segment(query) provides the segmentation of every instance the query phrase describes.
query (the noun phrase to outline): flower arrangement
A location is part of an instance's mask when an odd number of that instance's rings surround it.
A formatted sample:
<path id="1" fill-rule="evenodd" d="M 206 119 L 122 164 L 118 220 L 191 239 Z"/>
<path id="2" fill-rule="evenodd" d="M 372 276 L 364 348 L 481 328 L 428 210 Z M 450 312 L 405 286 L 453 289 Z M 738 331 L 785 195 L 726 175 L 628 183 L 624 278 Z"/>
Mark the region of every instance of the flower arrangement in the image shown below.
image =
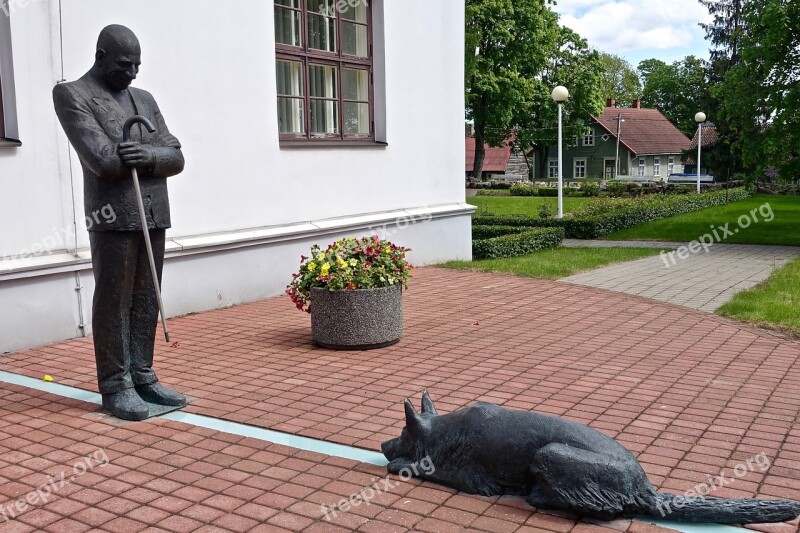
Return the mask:
<path id="1" fill-rule="evenodd" d="M 317 244 L 313 246 L 309 257 L 301 256 L 301 265 L 298 273 L 293 274 L 293 279 L 286 291 L 299 310 L 310 312 L 310 296 L 312 287 L 326 287 L 331 291 L 353 290 L 386 287 L 401 283 L 405 289 L 413 267 L 406 261 L 405 256 L 411 249 L 397 246 L 387 240 L 382 240 L 377 236 L 356 239 L 352 237 L 340 240 L 330 245 L 323 252 Z"/>

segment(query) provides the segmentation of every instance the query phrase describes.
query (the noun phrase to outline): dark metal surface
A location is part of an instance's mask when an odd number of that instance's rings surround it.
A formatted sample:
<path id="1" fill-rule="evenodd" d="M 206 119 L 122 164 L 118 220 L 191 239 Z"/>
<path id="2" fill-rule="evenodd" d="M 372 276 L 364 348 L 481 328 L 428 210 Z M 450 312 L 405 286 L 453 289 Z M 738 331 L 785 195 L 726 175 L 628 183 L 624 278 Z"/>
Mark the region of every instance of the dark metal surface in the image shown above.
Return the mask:
<path id="1" fill-rule="evenodd" d="M 81 161 L 84 178 L 84 206 L 90 238 L 95 285 L 92 319 L 99 388 L 107 409 L 120 418 L 140 419 L 147 405 L 129 389 L 158 382 L 152 367 L 158 308 L 143 235 L 147 231 L 152 242 L 157 276 L 160 283 L 165 243 L 165 231 L 171 226 L 166 178 L 182 172 L 184 165 L 181 144 L 170 132 L 153 97 L 148 92 L 129 87 L 139 72 L 141 47 L 134 33 L 124 26 L 112 25 L 103 29 L 98 40 L 94 66 L 77 81 L 57 85 L 53 91 L 55 109 L 62 126 Z M 141 178 L 141 199 L 145 209 L 146 226 L 141 222 L 136 191 L 132 179 L 134 168 Z M 129 129 L 136 123 L 147 125 L 146 131 Z M 132 114 L 140 117 L 127 121 Z"/>
<path id="2" fill-rule="evenodd" d="M 438 415 L 426 391 L 422 400 L 422 413 L 417 413 L 410 401 L 405 399 L 406 426 L 399 437 L 382 443 L 382 450 L 389 462 L 388 469 L 392 474 L 413 475 L 470 493 L 487 496 L 519 495 L 536 508 L 568 511 L 602 520 L 646 516 L 686 522 L 749 523 L 781 522 L 791 520 L 800 515 L 800 503 L 783 500 L 693 498 L 657 493 L 634 456 L 616 441 L 590 427 L 557 417 L 529 411 L 513 410 L 482 402 L 444 415 Z"/>

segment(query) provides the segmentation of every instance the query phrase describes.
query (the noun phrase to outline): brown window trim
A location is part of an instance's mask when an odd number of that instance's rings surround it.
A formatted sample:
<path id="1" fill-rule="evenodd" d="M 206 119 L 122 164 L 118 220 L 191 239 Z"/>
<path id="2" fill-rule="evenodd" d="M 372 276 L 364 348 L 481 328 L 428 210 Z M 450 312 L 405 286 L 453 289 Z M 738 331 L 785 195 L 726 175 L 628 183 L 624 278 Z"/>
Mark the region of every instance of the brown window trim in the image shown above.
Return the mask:
<path id="1" fill-rule="evenodd" d="M 5 139 L 5 127 L 4 108 L 3 97 L 2 82 L 2 78 L 0 75 L 0 139 Z"/>
<path id="2" fill-rule="evenodd" d="M 375 113 L 373 59 L 373 16 L 371 2 L 366 2 L 367 22 L 361 25 L 367 27 L 367 36 L 368 58 L 342 53 L 342 21 L 341 12 L 336 8 L 336 53 L 308 48 L 308 0 L 300 0 L 300 10 L 288 8 L 301 13 L 301 48 L 276 42 L 276 60 L 301 62 L 303 74 L 303 117 L 305 134 L 279 133 L 280 147 L 345 145 L 354 146 L 369 145 L 382 146 L 386 144 L 375 142 Z M 338 134 L 319 134 L 315 135 L 311 133 L 311 105 L 309 70 L 310 64 L 335 66 L 337 70 L 337 80 Z M 344 105 L 346 101 L 342 92 L 343 80 L 343 70 L 348 68 L 363 70 L 367 70 L 368 79 L 369 117 L 369 134 L 346 134 L 344 124 Z"/>

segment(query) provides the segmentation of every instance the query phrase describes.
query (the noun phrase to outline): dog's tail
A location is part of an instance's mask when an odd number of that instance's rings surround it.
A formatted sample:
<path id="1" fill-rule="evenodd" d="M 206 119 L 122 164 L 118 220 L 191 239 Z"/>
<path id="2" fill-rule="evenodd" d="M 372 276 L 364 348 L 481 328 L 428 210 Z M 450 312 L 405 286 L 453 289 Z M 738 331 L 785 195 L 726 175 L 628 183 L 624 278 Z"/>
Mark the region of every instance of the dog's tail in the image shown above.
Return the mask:
<path id="1" fill-rule="evenodd" d="M 786 500 L 742 499 L 723 499 L 697 496 L 693 497 L 658 493 L 655 512 L 651 512 L 649 516 L 684 522 L 732 524 L 766 523 L 790 521 L 800 516 L 800 503 Z"/>

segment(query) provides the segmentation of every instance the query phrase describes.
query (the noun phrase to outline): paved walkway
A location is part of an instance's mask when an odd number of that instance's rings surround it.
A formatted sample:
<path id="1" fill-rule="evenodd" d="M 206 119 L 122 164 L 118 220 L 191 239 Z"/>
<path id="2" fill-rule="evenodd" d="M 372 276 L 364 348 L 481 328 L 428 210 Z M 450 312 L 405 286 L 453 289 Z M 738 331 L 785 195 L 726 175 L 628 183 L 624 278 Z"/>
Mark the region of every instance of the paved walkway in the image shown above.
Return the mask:
<path id="1" fill-rule="evenodd" d="M 312 346 L 308 315 L 297 312 L 286 297 L 170 320 L 174 346 L 157 345 L 156 361 L 162 381 L 189 394 L 188 412 L 376 451 L 381 441 L 398 435 L 403 425 L 402 399 L 429 390 L 441 413 L 481 400 L 550 413 L 587 424 L 617 439 L 636 454 L 652 482 L 661 490 L 681 494 L 722 473 L 728 483 L 712 492 L 719 497 L 796 498 L 800 490 L 800 344 L 717 316 L 662 303 L 577 285 L 503 275 L 419 268 L 405 297 L 405 337 L 397 346 L 366 352 L 333 352 Z M 483 498 L 459 493 L 432 483 L 388 477 L 390 486 L 368 504 L 358 505 L 327 520 L 320 505 L 332 505 L 386 478 L 385 468 L 165 419 L 133 423 L 112 420 L 95 405 L 0 382 L 0 509 L 7 511 L 22 501 L 13 521 L 0 522 L 0 532 L 167 531 L 429 531 L 647 533 L 665 530 L 642 522 L 624 520 L 598 525 L 564 513 L 537 512 L 516 498 Z M 81 339 L 0 357 L 0 370 L 41 379 L 46 373 L 64 385 L 96 392 L 91 339 Z M 71 481 L 42 500 L 31 492 L 63 471 Z M 754 528 L 769 533 L 798 533 L 798 521 Z M 734 469 L 758 456 L 767 460 L 737 476 Z M 82 475 L 74 469 L 81 462 L 88 467 Z"/>
<path id="2" fill-rule="evenodd" d="M 715 244 L 708 247 L 708 253 L 700 247 L 698 253 L 682 254 L 687 258 L 682 259 L 674 252 L 610 266 L 564 278 L 562 281 L 631 294 L 705 311 L 712 312 L 733 298 L 736 293 L 754 286 L 769 277 L 774 270 L 800 255 L 800 247 L 726 244 Z M 634 247 L 675 249 L 685 245 L 679 243 L 671 243 L 652 241 L 593 241 L 566 240 L 564 246 L 575 247 Z"/>

